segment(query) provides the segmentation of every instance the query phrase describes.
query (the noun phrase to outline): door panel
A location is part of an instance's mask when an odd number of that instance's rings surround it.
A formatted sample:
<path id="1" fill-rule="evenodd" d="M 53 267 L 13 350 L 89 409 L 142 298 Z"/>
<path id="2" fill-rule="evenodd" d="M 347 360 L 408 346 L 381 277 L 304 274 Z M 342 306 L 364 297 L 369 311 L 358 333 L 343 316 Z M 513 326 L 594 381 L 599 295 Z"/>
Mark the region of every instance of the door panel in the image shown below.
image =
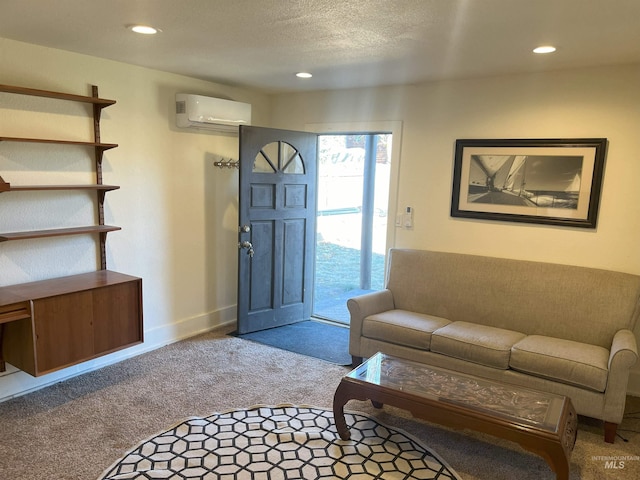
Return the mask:
<path id="1" fill-rule="evenodd" d="M 304 241 L 304 236 L 306 229 L 305 220 L 296 219 L 284 221 L 284 244 L 283 259 L 284 263 L 283 282 L 283 290 L 282 305 L 289 305 L 297 303 L 302 303 L 304 300 L 304 293 L 303 289 L 304 281 L 304 252 L 299 251 L 301 245 Z"/>
<path id="2" fill-rule="evenodd" d="M 307 320 L 311 317 L 315 234 L 316 148 L 317 136 L 311 133 L 242 126 L 240 132 L 239 246 L 238 269 L 238 333 L 245 333 Z"/>
<path id="3" fill-rule="evenodd" d="M 257 279 L 270 277 L 274 269 L 272 252 L 274 247 L 274 221 L 259 221 L 251 223 L 251 241 L 253 245 L 260 246 L 254 254 L 253 258 L 249 258 L 250 266 L 249 278 Z M 273 297 L 271 289 L 271 281 L 267 282 L 251 282 L 250 287 L 250 308 L 249 310 L 253 312 L 273 308 Z M 244 260 L 241 253 L 240 261 Z"/>
<path id="4" fill-rule="evenodd" d="M 252 209 L 257 209 L 261 208 L 268 209 L 275 209 L 275 190 L 273 185 L 259 185 L 253 184 L 249 187 L 251 188 L 251 196 L 250 200 Z"/>

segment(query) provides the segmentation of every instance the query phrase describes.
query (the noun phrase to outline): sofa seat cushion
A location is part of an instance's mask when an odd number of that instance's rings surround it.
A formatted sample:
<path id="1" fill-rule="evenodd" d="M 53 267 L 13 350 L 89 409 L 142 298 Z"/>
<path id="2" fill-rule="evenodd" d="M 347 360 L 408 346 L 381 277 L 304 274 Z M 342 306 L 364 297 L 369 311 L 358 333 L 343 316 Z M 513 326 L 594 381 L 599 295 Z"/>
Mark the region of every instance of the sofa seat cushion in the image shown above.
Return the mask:
<path id="1" fill-rule="evenodd" d="M 362 330 L 364 337 L 424 350 L 430 350 L 432 332 L 437 329 L 442 327 L 451 322 L 443 318 L 397 309 L 368 316 L 364 319 Z"/>
<path id="2" fill-rule="evenodd" d="M 512 349 L 510 367 L 519 371 L 600 392 L 604 392 L 607 384 L 609 351 L 602 347 L 558 338 L 535 335 L 531 335 L 515 344 Z"/>
<path id="3" fill-rule="evenodd" d="M 459 321 L 455 321 L 435 331 L 432 336 L 431 349 L 434 352 L 499 369 L 508 369 L 512 346 L 527 336 L 523 333 L 494 327 Z"/>

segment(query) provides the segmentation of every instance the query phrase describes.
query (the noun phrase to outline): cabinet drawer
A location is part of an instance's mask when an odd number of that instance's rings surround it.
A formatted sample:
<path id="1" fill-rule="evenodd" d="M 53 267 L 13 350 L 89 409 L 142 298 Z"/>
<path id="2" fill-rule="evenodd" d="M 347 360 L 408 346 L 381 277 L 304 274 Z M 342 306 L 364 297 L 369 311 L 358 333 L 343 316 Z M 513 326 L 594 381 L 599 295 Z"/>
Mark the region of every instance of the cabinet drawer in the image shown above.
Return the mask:
<path id="1" fill-rule="evenodd" d="M 0 324 L 30 318 L 30 305 L 28 301 L 10 305 L 0 306 Z"/>

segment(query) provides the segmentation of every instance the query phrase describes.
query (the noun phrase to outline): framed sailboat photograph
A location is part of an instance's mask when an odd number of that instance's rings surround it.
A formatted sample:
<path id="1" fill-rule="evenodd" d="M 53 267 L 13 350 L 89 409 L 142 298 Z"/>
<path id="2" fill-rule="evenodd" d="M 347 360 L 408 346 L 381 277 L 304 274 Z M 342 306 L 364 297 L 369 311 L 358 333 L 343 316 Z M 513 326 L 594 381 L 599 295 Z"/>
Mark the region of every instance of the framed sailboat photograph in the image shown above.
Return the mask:
<path id="1" fill-rule="evenodd" d="M 451 216 L 487 220 L 531 223 L 588 228 L 596 228 L 607 143 L 607 138 L 579 138 L 575 139 L 460 139 L 456 140 L 451 210 Z"/>

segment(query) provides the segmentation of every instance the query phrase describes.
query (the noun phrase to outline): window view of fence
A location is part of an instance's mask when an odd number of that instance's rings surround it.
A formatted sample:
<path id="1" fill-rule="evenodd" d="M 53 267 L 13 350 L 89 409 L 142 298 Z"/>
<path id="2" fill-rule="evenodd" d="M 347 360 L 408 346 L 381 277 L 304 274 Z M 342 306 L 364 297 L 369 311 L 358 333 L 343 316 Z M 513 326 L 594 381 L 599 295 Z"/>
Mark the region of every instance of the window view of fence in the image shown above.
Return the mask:
<path id="1" fill-rule="evenodd" d="M 320 135 L 319 140 L 319 151 L 316 264 L 314 298 L 314 316 L 346 323 L 350 320 L 346 306 L 347 299 L 358 294 L 383 288 L 387 229 L 391 150 L 391 134 L 359 134 L 355 135 Z"/>

